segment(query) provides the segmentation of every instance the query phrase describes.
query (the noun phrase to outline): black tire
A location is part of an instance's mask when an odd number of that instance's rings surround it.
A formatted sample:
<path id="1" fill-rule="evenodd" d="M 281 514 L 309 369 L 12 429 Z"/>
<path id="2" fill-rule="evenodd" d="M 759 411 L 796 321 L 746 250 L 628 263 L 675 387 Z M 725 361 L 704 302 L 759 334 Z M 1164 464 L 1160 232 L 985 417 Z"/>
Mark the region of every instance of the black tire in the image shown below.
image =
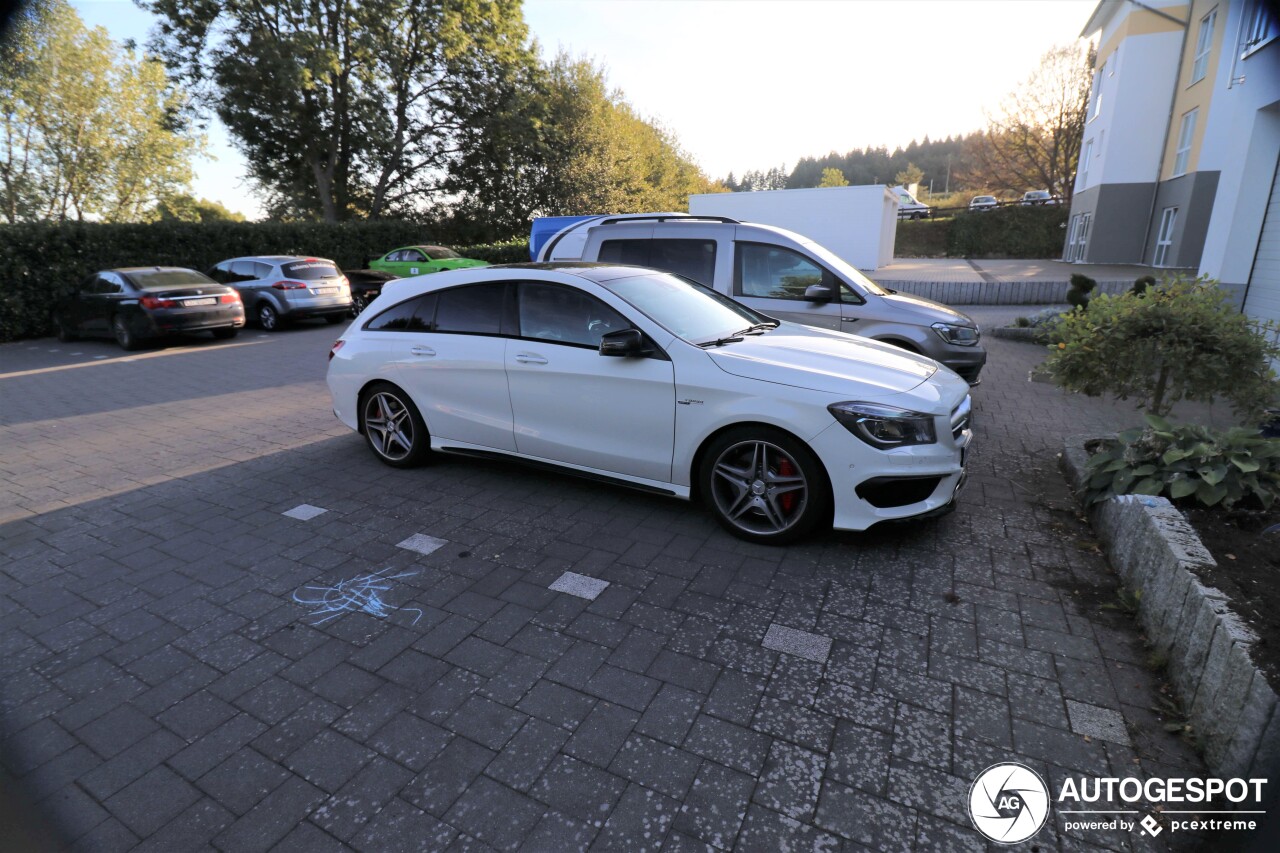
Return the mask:
<path id="1" fill-rule="evenodd" d="M 269 303 L 264 302 L 258 305 L 255 312 L 256 317 L 260 326 L 266 331 L 271 332 L 279 330 L 282 324 L 278 313 L 274 307 Z"/>
<path id="2" fill-rule="evenodd" d="M 70 327 L 56 314 L 53 314 L 53 323 L 57 340 L 64 343 L 69 343 L 78 340 L 79 335 Z"/>
<path id="3" fill-rule="evenodd" d="M 225 327 L 212 329 L 212 334 L 215 339 L 222 340 L 229 340 L 235 338 L 239 332 L 239 328 L 235 327 Z"/>
<path id="4" fill-rule="evenodd" d="M 399 468 L 408 468 L 422 465 L 430 456 L 430 436 L 424 421 L 410 397 L 401 389 L 389 383 L 379 382 L 366 389 L 359 400 L 359 419 L 361 431 L 374 455 L 385 464 Z M 385 423 L 389 416 L 393 420 L 394 430 L 380 429 L 380 423 Z M 405 423 L 410 429 L 405 435 Z"/>
<path id="5" fill-rule="evenodd" d="M 134 351 L 140 348 L 140 342 L 137 337 L 130 328 L 128 323 L 124 317 L 120 315 L 116 315 L 112 321 L 112 329 L 113 335 L 118 345 L 125 351 Z"/>
<path id="6" fill-rule="evenodd" d="M 738 538 L 761 544 L 786 544 L 807 535 L 820 525 L 830 523 L 832 509 L 831 488 L 824 467 L 807 445 L 782 430 L 765 426 L 743 426 L 726 431 L 712 441 L 703 454 L 698 473 L 698 481 L 703 500 L 721 525 Z"/>
<path id="7" fill-rule="evenodd" d="M 326 315 L 325 318 L 326 322 L 330 325 L 335 325 L 342 322 L 343 320 L 348 319 L 346 315 L 338 315 Z"/>
<path id="8" fill-rule="evenodd" d="M 358 317 L 372 300 L 373 296 L 362 292 L 361 293 L 353 294 L 350 312 L 351 317 Z"/>

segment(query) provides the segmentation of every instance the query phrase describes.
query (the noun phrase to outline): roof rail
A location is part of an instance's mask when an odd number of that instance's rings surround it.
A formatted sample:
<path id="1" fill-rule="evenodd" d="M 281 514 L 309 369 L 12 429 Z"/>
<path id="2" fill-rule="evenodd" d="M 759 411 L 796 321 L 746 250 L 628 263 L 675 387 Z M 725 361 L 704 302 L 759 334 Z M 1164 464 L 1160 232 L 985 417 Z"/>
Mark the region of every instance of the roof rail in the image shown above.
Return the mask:
<path id="1" fill-rule="evenodd" d="M 737 220 L 728 217 L 704 215 L 682 214 L 678 215 L 656 215 L 652 216 L 634 215 L 617 216 L 604 219 L 596 224 L 614 224 L 623 222 L 654 221 L 658 222 L 673 221 L 709 221 L 732 224 L 742 224 Z"/>

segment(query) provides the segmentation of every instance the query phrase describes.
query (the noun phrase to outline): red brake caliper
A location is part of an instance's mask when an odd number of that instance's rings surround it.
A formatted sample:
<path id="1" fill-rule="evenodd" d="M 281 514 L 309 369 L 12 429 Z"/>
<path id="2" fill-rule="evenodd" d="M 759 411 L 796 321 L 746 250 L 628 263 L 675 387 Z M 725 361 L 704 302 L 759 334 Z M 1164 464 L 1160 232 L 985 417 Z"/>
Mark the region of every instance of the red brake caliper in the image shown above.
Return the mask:
<path id="1" fill-rule="evenodd" d="M 789 459 L 785 457 L 779 458 L 777 474 L 782 477 L 788 477 L 792 476 L 796 473 L 794 467 Z M 779 497 L 779 501 L 783 511 L 789 514 L 793 508 L 796 496 L 796 492 L 792 491 L 784 494 Z"/>

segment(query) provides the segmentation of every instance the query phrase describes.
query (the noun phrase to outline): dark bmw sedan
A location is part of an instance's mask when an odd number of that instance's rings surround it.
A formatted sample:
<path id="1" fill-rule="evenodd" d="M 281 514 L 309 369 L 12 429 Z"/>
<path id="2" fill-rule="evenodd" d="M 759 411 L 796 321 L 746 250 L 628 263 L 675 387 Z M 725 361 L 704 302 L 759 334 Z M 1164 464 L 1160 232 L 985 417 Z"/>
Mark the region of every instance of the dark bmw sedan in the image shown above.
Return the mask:
<path id="1" fill-rule="evenodd" d="M 144 340 L 185 333 L 209 331 L 218 339 L 232 339 L 245 324 L 244 308 L 236 289 L 216 282 L 198 271 L 172 267 L 138 267 L 104 271 L 88 276 L 54 309 L 53 322 L 60 340 L 69 341 L 81 337 L 113 337 L 124 350 L 135 350 Z"/>

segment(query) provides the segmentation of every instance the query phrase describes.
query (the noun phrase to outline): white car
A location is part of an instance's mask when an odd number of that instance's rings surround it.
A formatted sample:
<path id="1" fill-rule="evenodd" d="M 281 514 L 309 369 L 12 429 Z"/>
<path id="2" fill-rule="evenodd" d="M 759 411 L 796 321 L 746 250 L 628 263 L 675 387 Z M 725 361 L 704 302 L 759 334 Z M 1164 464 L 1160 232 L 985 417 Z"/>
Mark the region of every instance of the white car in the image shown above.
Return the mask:
<path id="1" fill-rule="evenodd" d="M 965 477 L 965 454 L 971 440 L 969 387 L 962 378 L 930 359 L 866 338 L 773 320 L 687 279 L 645 268 L 587 263 L 508 265 L 446 272 L 402 280 L 374 301 L 332 347 L 327 377 L 335 415 L 363 435 L 379 460 L 400 468 L 422 463 L 433 451 L 521 460 L 682 499 L 701 498 L 729 531 L 747 540 L 786 543 L 824 524 L 860 531 L 880 521 L 940 513 L 950 508 Z"/>

